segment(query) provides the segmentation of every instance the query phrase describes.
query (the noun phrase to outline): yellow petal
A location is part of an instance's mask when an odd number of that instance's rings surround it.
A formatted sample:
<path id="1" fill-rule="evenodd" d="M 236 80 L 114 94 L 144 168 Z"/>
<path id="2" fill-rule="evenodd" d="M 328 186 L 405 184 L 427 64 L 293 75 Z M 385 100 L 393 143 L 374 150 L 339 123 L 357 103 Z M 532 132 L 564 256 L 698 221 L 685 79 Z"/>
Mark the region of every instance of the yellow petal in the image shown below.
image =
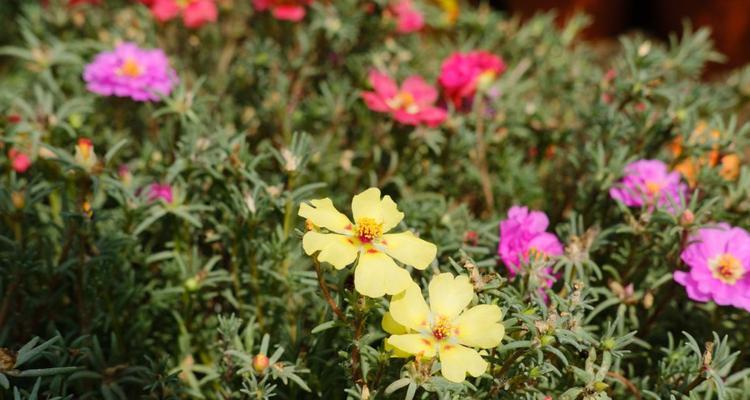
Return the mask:
<path id="1" fill-rule="evenodd" d="M 502 311 L 498 306 L 485 304 L 476 306 L 469 309 L 459 316 L 453 323 L 454 334 L 460 343 L 471 347 L 488 348 L 493 348 L 499 345 L 504 335 L 505 331 L 504 327 L 501 322 L 502 318 Z"/>
<path id="2" fill-rule="evenodd" d="M 467 276 L 461 275 L 454 278 L 451 273 L 443 273 L 434 277 L 429 284 L 429 290 L 430 304 L 432 312 L 438 315 L 452 319 L 456 317 L 468 306 L 472 299 L 474 294 L 472 285 Z"/>
<path id="3" fill-rule="evenodd" d="M 348 234 L 352 234 L 352 223 L 345 215 L 336 210 L 332 202 L 329 198 L 312 200 L 309 203 L 301 203 L 298 215 L 309 220 L 315 225 L 337 233 Z"/>
<path id="4" fill-rule="evenodd" d="M 383 220 L 383 232 L 387 232 L 399 224 L 404 217 L 404 214 L 398 210 L 396 203 L 392 200 L 390 196 L 387 195 L 382 198 L 381 204 L 381 208 Z"/>
<path id="5" fill-rule="evenodd" d="M 420 287 L 412 281 L 403 292 L 395 296 L 391 299 L 389 311 L 395 322 L 408 328 L 417 331 L 427 329 L 429 326 L 430 310 L 422 295 Z"/>
<path id="6" fill-rule="evenodd" d="M 383 236 L 380 242 L 385 248 L 386 253 L 402 263 L 409 265 L 421 270 L 425 269 L 436 258 L 437 248 L 435 245 L 417 237 L 409 231 L 395 234 L 387 234 Z"/>
<path id="7" fill-rule="evenodd" d="M 439 354 L 442 375 L 448 380 L 457 383 L 464 382 L 467 371 L 472 376 L 477 377 L 483 374 L 488 367 L 488 363 L 482 359 L 478 352 L 472 349 L 459 345 L 445 343 L 440 345 Z"/>
<path id="8" fill-rule="evenodd" d="M 406 334 L 408 331 L 408 329 L 394 320 L 390 312 L 386 312 L 383 317 L 381 321 L 381 325 L 382 329 L 388 333 L 393 334 Z"/>
<path id="9" fill-rule="evenodd" d="M 383 213 L 380 195 L 381 193 L 378 188 L 370 188 L 352 198 L 352 211 L 355 223 L 363 218 L 372 218 L 378 223 L 384 223 Z"/>
<path id="10" fill-rule="evenodd" d="M 388 338 L 387 337 L 384 341 L 384 349 L 388 352 L 390 353 L 390 357 L 395 358 L 407 358 L 411 356 L 411 354 L 401 350 L 395 347 L 391 344 L 390 343 Z"/>
<path id="11" fill-rule="evenodd" d="M 307 255 L 311 255 L 320 250 L 318 256 L 318 260 L 322 262 L 327 262 L 333 265 L 337 269 L 341 269 L 354 262 L 358 253 L 358 248 L 352 243 L 351 239 L 343 235 L 335 234 L 326 234 L 314 231 L 309 231 L 303 237 L 303 248 Z"/>
<path id="12" fill-rule="evenodd" d="M 435 356 L 436 341 L 432 337 L 420 334 L 405 334 L 403 335 L 393 335 L 388 338 L 388 344 L 399 350 L 409 354 L 415 355 L 421 358 L 431 358 Z"/>
<path id="13" fill-rule="evenodd" d="M 355 269 L 354 280 L 356 290 L 363 295 L 374 298 L 381 297 L 386 294 L 393 295 L 402 291 L 412 282 L 411 277 L 407 271 L 396 264 L 393 259 L 384 253 L 374 250 L 369 250 L 360 254 L 359 261 Z"/>

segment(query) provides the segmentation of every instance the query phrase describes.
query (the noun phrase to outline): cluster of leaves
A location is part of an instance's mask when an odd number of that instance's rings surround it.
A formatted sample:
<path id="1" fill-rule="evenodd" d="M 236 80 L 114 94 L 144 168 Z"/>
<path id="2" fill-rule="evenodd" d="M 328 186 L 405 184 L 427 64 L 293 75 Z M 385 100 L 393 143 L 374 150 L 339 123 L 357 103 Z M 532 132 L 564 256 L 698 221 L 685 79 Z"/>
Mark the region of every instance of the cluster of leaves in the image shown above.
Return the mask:
<path id="1" fill-rule="evenodd" d="M 739 153 L 744 162 L 750 131 L 737 117 L 750 100 L 750 71 L 745 69 L 718 83 L 705 83 L 699 77 L 706 62 L 719 59 L 705 30 L 691 30 L 663 45 L 639 37 L 623 38 L 617 52 L 604 60 L 576 37 L 586 20 L 579 18 L 558 29 L 549 14 L 523 21 L 464 4 L 455 26 L 442 22 L 419 34 L 394 35 L 392 21 L 381 15 L 387 1 L 340 0 L 314 3 L 305 21 L 293 25 L 253 11 L 249 1 L 223 1 L 219 23 L 188 31 L 178 23 L 157 24 L 144 6 L 126 0 L 71 9 L 62 1 L 10 1 L 0 5 L 4 20 L 0 65 L 0 145 L 4 154 L 16 145 L 31 149 L 33 164 L 27 173 L 14 172 L 7 158 L 0 158 L 0 387 L 0 398 L 109 399 L 154 398 L 411 398 L 604 399 L 609 398 L 746 399 L 749 392 L 750 317 L 746 311 L 691 302 L 671 279 L 688 235 L 703 224 L 722 220 L 748 229 L 750 173 L 743 165 L 736 180 L 725 180 L 714 167 L 701 169 L 687 215 L 628 209 L 610 199 L 607 193 L 630 160 L 655 157 L 677 165 L 681 157 L 705 155 L 713 146 L 688 140 L 702 120 L 720 132 L 720 149 Z M 331 197 L 339 206 L 372 185 L 396 198 L 406 216 L 405 225 L 439 247 L 438 263 L 414 276 L 423 283 L 440 270 L 471 275 L 480 300 L 503 308 L 507 339 L 485 357 L 492 365 L 485 376 L 456 385 L 432 374 L 435 365 L 394 359 L 385 351 L 380 323 L 387 301 L 357 298 L 349 270 L 325 270 L 319 283 L 311 259 L 302 254 L 297 208 L 306 198 Z M 434 82 L 442 59 L 455 51 L 481 49 L 501 55 L 509 67 L 489 93 L 480 93 L 470 113 L 453 112 L 441 128 L 407 128 L 367 109 L 359 97 L 371 67 L 401 78 L 417 73 Z M 80 76 L 86 62 L 121 39 L 164 49 L 180 77 L 179 87 L 161 103 L 141 103 L 89 94 Z M 555 266 L 561 277 L 545 302 L 532 279 L 509 279 L 497 256 L 497 223 L 513 203 L 544 210 L 567 249 Z M 72 154 L 79 137 L 92 138 L 99 163 L 82 167 Z M 148 201 L 145 188 L 154 181 L 170 184 L 176 193 L 173 203 Z M 336 318 L 319 291 L 328 287 L 353 327 Z M 682 136 L 683 154 L 674 158 L 667 145 Z M 252 366 L 258 353 L 269 357 L 268 368 Z M 440 11 L 430 2 L 420 3 L 433 20 Z"/>

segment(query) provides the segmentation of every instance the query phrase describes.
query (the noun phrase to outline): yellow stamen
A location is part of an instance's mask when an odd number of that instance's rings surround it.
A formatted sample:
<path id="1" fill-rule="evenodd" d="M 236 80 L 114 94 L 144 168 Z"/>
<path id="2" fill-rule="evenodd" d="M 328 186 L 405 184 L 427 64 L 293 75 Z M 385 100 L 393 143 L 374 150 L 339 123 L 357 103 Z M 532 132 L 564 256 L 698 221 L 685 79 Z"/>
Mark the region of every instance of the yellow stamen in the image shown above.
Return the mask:
<path id="1" fill-rule="evenodd" d="M 496 72 L 492 70 L 488 69 L 480 74 L 477 78 L 477 87 L 481 89 L 485 89 L 495 80 L 496 76 Z"/>
<path id="2" fill-rule="evenodd" d="M 439 316 L 432 327 L 432 334 L 434 338 L 438 340 L 442 340 L 446 338 L 450 335 L 451 329 L 451 325 L 449 320 L 443 316 Z"/>
<path id="3" fill-rule="evenodd" d="M 645 185 L 646 189 L 648 195 L 653 196 L 657 195 L 662 190 L 663 186 L 661 183 L 652 181 L 648 181 Z"/>
<path id="4" fill-rule="evenodd" d="M 734 285 L 737 281 L 743 277 L 745 270 L 740 261 L 732 255 L 728 253 L 725 253 L 716 257 L 709 261 L 709 266 L 712 271 L 713 277 L 721 281 L 730 285 Z"/>
<path id="5" fill-rule="evenodd" d="M 142 70 L 139 64 L 135 60 L 131 58 L 127 58 L 121 66 L 118 71 L 119 74 L 132 78 L 138 77 L 142 74 Z"/>
<path id="6" fill-rule="evenodd" d="M 418 112 L 419 108 L 415 101 L 414 96 L 409 92 L 405 91 L 401 91 L 390 99 L 386 101 L 388 106 L 394 109 L 401 109 L 405 111 L 410 114 L 414 114 Z"/>
<path id="7" fill-rule="evenodd" d="M 379 238 L 383 233 L 383 224 L 377 222 L 372 218 L 364 217 L 358 220 L 355 228 L 355 232 L 361 242 L 368 243 L 372 242 L 372 240 Z"/>

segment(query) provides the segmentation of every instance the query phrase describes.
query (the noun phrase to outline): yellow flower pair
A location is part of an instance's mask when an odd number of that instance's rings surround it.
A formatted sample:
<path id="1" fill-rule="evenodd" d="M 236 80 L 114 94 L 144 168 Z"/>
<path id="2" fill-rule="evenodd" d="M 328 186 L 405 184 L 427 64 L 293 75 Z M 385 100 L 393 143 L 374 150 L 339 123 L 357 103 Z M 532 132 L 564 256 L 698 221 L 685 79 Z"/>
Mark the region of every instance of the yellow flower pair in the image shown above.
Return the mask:
<path id="1" fill-rule="evenodd" d="M 479 305 L 464 311 L 474 297 L 473 287 L 466 276 L 453 277 L 449 272 L 435 276 L 429 284 L 430 306 L 425 300 L 418 285 L 413 282 L 408 271 L 397 264 L 395 260 L 421 270 L 425 269 L 436 257 L 437 249 L 435 245 L 418 238 L 410 232 L 386 233 L 397 226 L 404 216 L 390 196 L 381 197 L 380 189 L 371 188 L 353 197 L 352 203 L 353 223 L 335 208 L 330 199 L 317 199 L 301 205 L 299 215 L 307 219 L 308 232 L 303 236 L 303 247 L 308 256 L 317 253 L 318 260 L 330 263 L 337 269 L 341 269 L 357 261 L 354 274 L 355 289 L 367 297 L 381 297 L 386 294 L 392 295 L 390 310 L 383 318 L 383 328 L 392 335 L 387 339 L 386 347 L 392 349 L 395 356 L 414 356 L 424 359 L 439 357 L 443 377 L 454 382 L 462 382 L 467 374 L 477 377 L 486 371 L 487 363 L 474 348 L 489 349 L 499 345 L 504 335 L 501 309 L 495 305 Z"/>

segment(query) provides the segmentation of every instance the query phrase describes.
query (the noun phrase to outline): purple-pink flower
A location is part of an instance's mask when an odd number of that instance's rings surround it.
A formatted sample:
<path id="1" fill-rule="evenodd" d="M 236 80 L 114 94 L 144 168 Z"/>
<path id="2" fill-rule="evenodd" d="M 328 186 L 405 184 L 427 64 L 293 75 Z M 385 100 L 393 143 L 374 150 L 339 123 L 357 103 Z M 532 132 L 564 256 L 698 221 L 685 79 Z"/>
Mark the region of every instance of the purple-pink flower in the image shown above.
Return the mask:
<path id="1" fill-rule="evenodd" d="M 120 44 L 112 51 L 106 51 L 98 54 L 92 62 L 86 66 L 83 75 L 89 91 L 105 96 L 129 97 L 136 101 L 154 101 L 169 94 L 178 80 L 175 71 L 171 67 L 165 53 L 160 49 L 141 49 L 133 43 L 126 42 Z"/>
<path id="2" fill-rule="evenodd" d="M 296 22 L 300 21 L 306 16 L 306 6 L 312 4 L 313 0 L 253 0 L 253 7 L 258 11 L 270 11 L 275 19 Z"/>
<path id="3" fill-rule="evenodd" d="M 690 267 L 688 271 L 674 271 L 674 280 L 684 286 L 690 299 L 701 302 L 713 301 L 722 306 L 728 305 L 750 311 L 750 234 L 743 229 L 723 223 L 715 227 L 700 229 L 683 251 L 681 255 L 682 260 Z"/>
<path id="4" fill-rule="evenodd" d="M 680 174 L 676 172 L 670 172 L 666 164 L 659 160 L 640 160 L 628 164 L 624 170 L 625 176 L 616 186 L 610 189 L 610 196 L 615 199 L 630 207 L 636 207 L 647 206 L 651 209 L 655 206 L 672 210 L 674 205 L 681 205 L 681 198 L 686 199 L 688 192 L 688 186 L 680 181 Z"/>
<path id="5" fill-rule="evenodd" d="M 557 237 L 552 233 L 546 232 L 549 222 L 546 214 L 540 211 L 529 211 L 528 207 L 514 206 L 508 211 L 508 218 L 500 222 L 500 241 L 498 249 L 498 253 L 506 266 L 512 278 L 521 271 L 522 265 L 535 259 L 546 258 L 563 254 L 563 246 Z M 549 287 L 555 280 L 550 266 L 543 269 L 545 277 L 542 281 Z"/>
<path id="6" fill-rule="evenodd" d="M 149 186 L 148 201 L 151 202 L 161 199 L 168 203 L 172 203 L 173 199 L 173 191 L 171 185 L 165 184 L 154 183 Z"/>
<path id="7" fill-rule="evenodd" d="M 388 76 L 374 70 L 369 73 L 369 79 L 374 91 L 362 93 L 362 97 L 369 108 L 374 111 L 392 114 L 393 118 L 404 125 L 426 125 L 432 127 L 440 125 L 447 117 L 446 111 L 433 105 L 438 97 L 437 89 L 428 84 L 420 77 L 415 75 L 407 78 L 400 87 Z"/>

